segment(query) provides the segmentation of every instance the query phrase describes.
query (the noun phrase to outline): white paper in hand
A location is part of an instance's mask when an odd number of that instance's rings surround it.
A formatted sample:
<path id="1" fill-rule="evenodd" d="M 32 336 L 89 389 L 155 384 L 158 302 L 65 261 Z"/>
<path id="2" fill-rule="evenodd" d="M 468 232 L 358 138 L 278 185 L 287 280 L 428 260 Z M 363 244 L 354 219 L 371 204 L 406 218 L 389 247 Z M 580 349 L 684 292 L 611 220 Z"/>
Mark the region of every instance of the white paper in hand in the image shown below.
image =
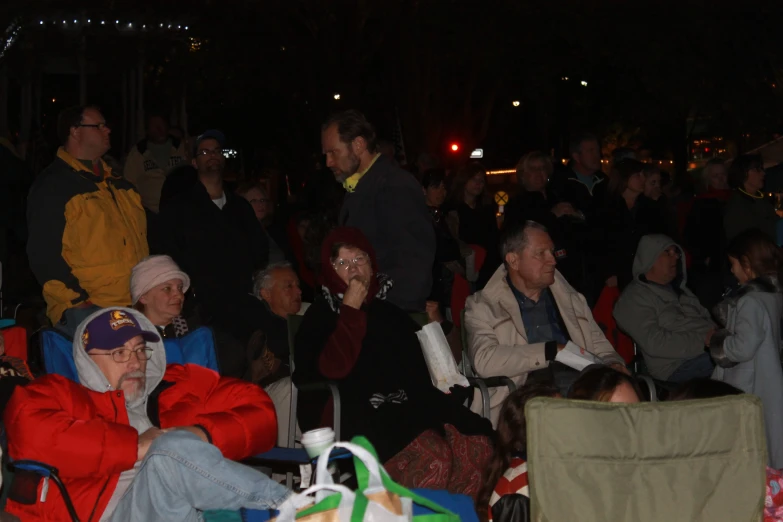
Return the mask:
<path id="1" fill-rule="evenodd" d="M 576 370 L 579 371 L 592 364 L 597 364 L 601 362 L 595 355 L 588 351 L 569 341 L 568 341 L 564 349 L 558 352 L 555 358 L 555 361 L 559 362 Z"/>
<path id="2" fill-rule="evenodd" d="M 420 330 L 417 334 L 433 385 L 443 392 L 448 394 L 450 388 L 455 385 L 469 387 L 468 381 L 459 371 L 446 338 L 439 323 L 429 323 Z"/>

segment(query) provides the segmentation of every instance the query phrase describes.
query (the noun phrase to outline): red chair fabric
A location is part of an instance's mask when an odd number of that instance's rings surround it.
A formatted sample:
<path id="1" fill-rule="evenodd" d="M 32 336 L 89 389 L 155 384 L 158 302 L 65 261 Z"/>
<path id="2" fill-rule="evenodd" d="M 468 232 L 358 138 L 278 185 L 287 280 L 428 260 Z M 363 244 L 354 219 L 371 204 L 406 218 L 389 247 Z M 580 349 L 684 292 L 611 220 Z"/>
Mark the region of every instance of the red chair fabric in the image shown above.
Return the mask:
<path id="1" fill-rule="evenodd" d="M 620 331 L 612 315 L 614 307 L 620 296 L 619 288 L 615 287 L 604 287 L 600 296 L 593 310 L 593 315 L 595 320 L 617 353 L 621 355 L 628 365 L 634 361 L 634 345 L 632 339 Z"/>
<path id="2" fill-rule="evenodd" d="M 452 321 L 457 328 L 461 328 L 461 315 L 462 311 L 465 307 L 466 301 L 470 294 L 470 284 L 465 278 L 456 273 L 452 287 L 451 304 Z M 487 252 L 483 247 L 476 245 L 468 245 L 473 250 L 475 257 L 475 271 L 478 272 L 481 268 L 486 259 Z"/>
<path id="3" fill-rule="evenodd" d="M 27 335 L 25 328 L 18 326 L 13 326 L 0 330 L 0 333 L 3 337 L 5 348 L 5 355 L 11 357 L 27 362 L 28 358 Z"/>

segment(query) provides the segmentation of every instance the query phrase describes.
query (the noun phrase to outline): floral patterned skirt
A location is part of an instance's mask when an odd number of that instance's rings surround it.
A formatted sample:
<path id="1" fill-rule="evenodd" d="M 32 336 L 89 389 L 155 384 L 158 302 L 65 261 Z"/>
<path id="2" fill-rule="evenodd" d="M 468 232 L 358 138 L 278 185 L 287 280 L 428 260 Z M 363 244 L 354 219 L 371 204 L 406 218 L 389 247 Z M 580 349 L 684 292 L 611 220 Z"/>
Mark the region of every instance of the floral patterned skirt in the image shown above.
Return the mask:
<path id="1" fill-rule="evenodd" d="M 454 426 L 446 424 L 445 429 L 445 438 L 433 430 L 428 430 L 423 433 L 401 451 L 385 463 L 384 467 L 394 481 L 408 488 L 424 488 L 440 490 L 447 490 L 451 493 L 467 495 L 475 499 L 481 484 L 482 472 L 493 453 L 493 445 L 487 436 L 469 436 L 461 434 Z"/>

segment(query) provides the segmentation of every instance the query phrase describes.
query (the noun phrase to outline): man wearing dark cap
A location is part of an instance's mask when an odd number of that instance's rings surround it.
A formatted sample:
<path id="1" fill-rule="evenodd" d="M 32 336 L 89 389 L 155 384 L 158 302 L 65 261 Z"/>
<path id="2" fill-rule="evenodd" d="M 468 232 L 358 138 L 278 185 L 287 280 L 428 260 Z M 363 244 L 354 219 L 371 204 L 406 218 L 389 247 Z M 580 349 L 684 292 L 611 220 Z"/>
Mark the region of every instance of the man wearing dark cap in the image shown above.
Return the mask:
<path id="1" fill-rule="evenodd" d="M 192 163 L 197 172 L 198 181 L 161 208 L 158 235 L 152 243 L 159 253 L 170 255 L 184 271 L 190 275 L 201 320 L 228 334 L 236 341 L 245 345 L 253 332 L 260 327 L 257 323 L 261 303 L 251 295 L 253 274 L 267 265 L 269 252 L 267 238 L 250 205 L 245 199 L 224 189 L 223 180 L 225 161 L 222 150 L 225 138 L 219 130 L 209 130 L 196 138 Z M 246 369 L 245 350 L 223 349 L 220 344 L 218 354 L 221 370 L 225 375 L 242 376 Z"/>
<path id="2" fill-rule="evenodd" d="M 153 326 L 141 313 L 125 308 L 100 309 L 78 327 L 72 348 L 79 383 L 51 373 L 15 391 L 4 414 L 11 458 L 42 461 L 58 469 L 80 520 L 103 521 L 196 520 L 197 510 L 254 508 L 265 509 L 278 507 L 289 495 L 288 491 L 259 472 L 234 462 L 273 447 L 277 434 L 276 419 L 272 402 L 260 387 L 229 378 L 197 365 L 166 365 L 165 349 Z M 47 499 L 30 505 L 9 501 L 7 510 L 23 519 L 61 520 L 69 517 L 57 489 L 39 485 L 38 497 Z"/>

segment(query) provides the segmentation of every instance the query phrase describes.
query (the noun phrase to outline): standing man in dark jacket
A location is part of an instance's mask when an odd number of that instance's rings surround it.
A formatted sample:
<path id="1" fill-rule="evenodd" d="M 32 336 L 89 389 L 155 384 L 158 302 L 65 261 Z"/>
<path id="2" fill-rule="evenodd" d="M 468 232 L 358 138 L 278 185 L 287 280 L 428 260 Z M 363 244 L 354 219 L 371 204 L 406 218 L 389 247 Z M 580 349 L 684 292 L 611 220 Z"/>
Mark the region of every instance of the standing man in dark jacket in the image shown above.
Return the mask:
<path id="1" fill-rule="evenodd" d="M 561 170 L 554 178 L 554 188 L 561 201 L 570 203 L 576 209 L 590 218 L 605 198 L 608 180 L 601 170 L 601 148 L 598 138 L 592 134 L 580 134 L 572 138 L 569 147 L 571 162 L 565 170 Z"/>
<path id="2" fill-rule="evenodd" d="M 260 327 L 257 320 L 260 302 L 251 295 L 253 273 L 268 264 L 268 246 L 266 237 L 249 203 L 243 198 L 223 189 L 223 175 L 225 160 L 222 150 L 224 137 L 220 131 L 209 130 L 197 138 L 192 162 L 198 173 L 198 182 L 162 207 L 160 215 L 160 234 L 154 241 L 161 253 L 170 255 L 191 278 L 195 299 L 204 322 L 217 327 L 242 343 L 246 343 L 253 331 Z M 224 359 L 225 354 L 219 353 L 222 373 L 240 375 L 245 361 L 243 352 L 229 362 Z M 227 361 L 235 369 L 229 370 L 226 366 Z"/>
<path id="3" fill-rule="evenodd" d="M 432 286 L 432 270 L 436 246 L 435 235 L 420 186 L 412 175 L 394 165 L 376 150 L 376 135 L 373 127 L 359 111 L 349 110 L 332 116 L 322 127 L 322 145 L 328 166 L 347 191 L 339 219 L 339 225 L 359 228 L 367 236 L 376 252 L 380 269 L 395 282 L 387 300 L 405 310 L 423 311 Z"/>

